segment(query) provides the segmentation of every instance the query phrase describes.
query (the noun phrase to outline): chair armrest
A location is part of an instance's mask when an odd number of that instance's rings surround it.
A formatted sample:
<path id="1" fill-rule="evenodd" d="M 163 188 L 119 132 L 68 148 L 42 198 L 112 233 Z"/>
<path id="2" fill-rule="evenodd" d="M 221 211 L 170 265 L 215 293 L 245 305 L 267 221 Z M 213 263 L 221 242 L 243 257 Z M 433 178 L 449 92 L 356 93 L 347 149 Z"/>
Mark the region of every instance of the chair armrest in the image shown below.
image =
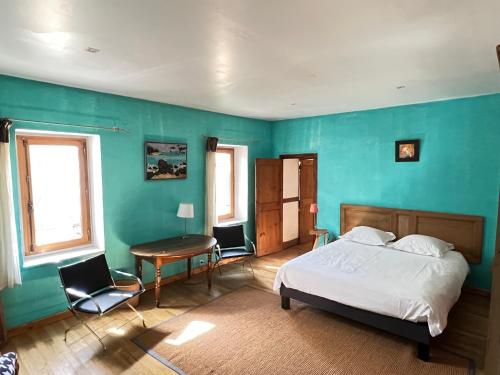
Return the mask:
<path id="1" fill-rule="evenodd" d="M 251 244 L 253 252 L 253 254 L 256 254 L 256 248 L 254 242 L 252 241 L 245 235 L 245 240 Z"/>
<path id="2" fill-rule="evenodd" d="M 219 244 L 216 244 L 215 247 L 215 251 L 219 257 L 220 258 L 222 257 L 221 248 Z"/>
<path id="3" fill-rule="evenodd" d="M 96 306 L 100 316 L 101 314 L 102 316 L 102 310 L 100 306 L 94 298 L 90 295 L 76 289 L 72 288 L 65 288 L 66 293 L 71 295 L 80 299 L 88 299 L 92 301 L 95 305 Z"/>
<path id="4" fill-rule="evenodd" d="M 111 269 L 110 270 L 110 271 L 126 277 L 130 279 L 136 280 L 139 283 L 140 287 L 141 293 L 145 291 L 145 289 L 143 283 L 140 278 L 132 274 L 117 270 Z M 114 284 L 114 280 L 113 278 L 113 282 Z"/>

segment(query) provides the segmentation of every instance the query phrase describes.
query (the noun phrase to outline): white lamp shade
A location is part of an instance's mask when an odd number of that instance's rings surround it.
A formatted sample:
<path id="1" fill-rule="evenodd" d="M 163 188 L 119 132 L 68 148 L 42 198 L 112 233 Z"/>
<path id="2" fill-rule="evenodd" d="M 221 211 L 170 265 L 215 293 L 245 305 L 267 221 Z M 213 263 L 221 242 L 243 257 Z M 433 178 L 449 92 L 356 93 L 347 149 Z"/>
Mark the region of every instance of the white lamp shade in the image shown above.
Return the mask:
<path id="1" fill-rule="evenodd" d="M 179 206 L 177 213 L 177 217 L 184 218 L 193 218 L 194 216 L 194 208 L 192 203 L 180 203 Z"/>

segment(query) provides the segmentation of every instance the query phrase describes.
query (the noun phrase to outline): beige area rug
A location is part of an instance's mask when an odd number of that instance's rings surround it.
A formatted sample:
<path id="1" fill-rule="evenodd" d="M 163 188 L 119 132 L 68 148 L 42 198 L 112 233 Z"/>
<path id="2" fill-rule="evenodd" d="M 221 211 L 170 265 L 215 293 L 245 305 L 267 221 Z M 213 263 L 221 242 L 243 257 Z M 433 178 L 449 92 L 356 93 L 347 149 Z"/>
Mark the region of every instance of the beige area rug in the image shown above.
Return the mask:
<path id="1" fill-rule="evenodd" d="M 423 374 L 440 375 L 469 374 L 469 360 L 431 349 L 431 362 L 426 363 L 416 359 L 416 345 L 411 342 L 292 301 L 292 309 L 287 311 L 281 309 L 279 296 L 249 287 L 243 287 L 149 329 L 132 340 L 149 354 L 180 374 L 198 375 L 211 374 L 340 374 L 344 375 L 369 374 L 402 374 L 406 375 Z"/>

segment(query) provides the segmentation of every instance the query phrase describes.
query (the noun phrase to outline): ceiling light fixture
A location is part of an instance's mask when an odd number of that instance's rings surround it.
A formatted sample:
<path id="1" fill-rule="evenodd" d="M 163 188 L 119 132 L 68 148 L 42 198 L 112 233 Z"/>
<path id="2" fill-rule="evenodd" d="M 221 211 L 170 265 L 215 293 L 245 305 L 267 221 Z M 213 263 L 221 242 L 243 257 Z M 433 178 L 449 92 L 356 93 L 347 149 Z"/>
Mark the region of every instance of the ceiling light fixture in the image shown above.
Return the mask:
<path id="1" fill-rule="evenodd" d="M 96 53 L 100 52 L 100 49 L 95 48 L 91 47 L 88 47 L 84 50 L 87 52 L 92 53 Z"/>
<path id="2" fill-rule="evenodd" d="M 298 103 L 292 103 L 289 105 L 294 106 Z"/>

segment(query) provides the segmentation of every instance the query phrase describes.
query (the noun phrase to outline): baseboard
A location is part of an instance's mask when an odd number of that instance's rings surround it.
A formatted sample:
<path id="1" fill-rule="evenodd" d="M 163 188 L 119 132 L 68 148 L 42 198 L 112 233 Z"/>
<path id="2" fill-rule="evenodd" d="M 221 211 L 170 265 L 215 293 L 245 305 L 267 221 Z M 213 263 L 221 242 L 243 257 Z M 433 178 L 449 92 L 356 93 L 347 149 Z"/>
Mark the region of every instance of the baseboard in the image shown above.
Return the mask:
<path id="1" fill-rule="evenodd" d="M 161 286 L 172 283 L 179 280 L 187 279 L 187 271 L 183 272 L 175 275 L 164 278 L 161 279 L 160 286 Z M 193 276 L 200 273 L 205 272 L 207 269 L 207 265 L 202 265 L 204 266 L 197 267 L 192 269 L 192 274 Z M 151 282 L 149 283 L 144 284 L 145 289 L 147 290 L 151 290 L 155 288 L 155 283 Z"/>
<path id="2" fill-rule="evenodd" d="M 28 323 L 8 329 L 7 332 L 7 338 L 10 339 L 10 338 L 21 334 L 33 329 L 39 328 L 46 325 L 71 317 L 72 315 L 69 310 L 63 312 L 57 313 Z"/>
<path id="3" fill-rule="evenodd" d="M 2 300 L 0 295 L 0 349 L 7 341 L 7 330 L 5 326 L 5 322 L 4 318 Z"/>
<path id="4" fill-rule="evenodd" d="M 65 311 L 26 323 L 22 325 L 7 329 L 7 339 L 24 333 L 30 330 L 36 329 L 58 321 L 66 319 L 72 316 L 71 311 Z M 172 283 L 179 280 L 187 279 L 187 271 L 171 276 L 162 279 L 160 284 L 161 286 Z M 192 269 L 192 276 L 206 271 L 208 266 L 204 265 Z M 155 285 L 154 282 L 144 284 L 145 289 L 148 290 L 154 289 Z"/>
<path id="5" fill-rule="evenodd" d="M 485 297 L 490 298 L 491 292 L 491 290 L 487 289 L 474 287 L 464 286 L 463 289 L 463 291 L 473 294 Z"/>
<path id="6" fill-rule="evenodd" d="M 282 243 L 282 248 L 283 250 L 293 246 L 295 246 L 299 244 L 299 238 L 294 239 L 289 241 L 286 241 Z"/>

